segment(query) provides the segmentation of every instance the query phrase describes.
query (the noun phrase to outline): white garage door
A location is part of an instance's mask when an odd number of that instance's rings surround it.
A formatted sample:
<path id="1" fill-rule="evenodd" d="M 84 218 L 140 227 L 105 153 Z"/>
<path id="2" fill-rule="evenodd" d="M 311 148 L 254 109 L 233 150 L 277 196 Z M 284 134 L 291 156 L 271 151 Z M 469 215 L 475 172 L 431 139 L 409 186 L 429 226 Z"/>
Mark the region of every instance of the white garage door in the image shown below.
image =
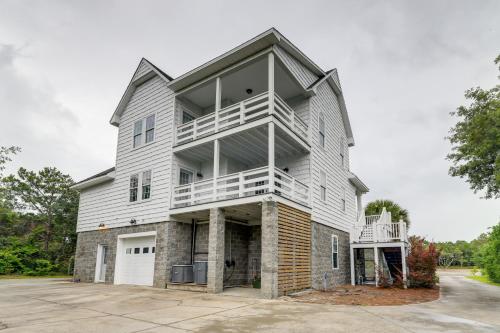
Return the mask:
<path id="1" fill-rule="evenodd" d="M 121 244 L 118 248 L 120 252 L 120 259 L 117 261 L 119 278 L 117 282 L 121 284 L 128 284 L 152 286 L 153 284 L 155 253 L 155 236 L 147 236 L 145 237 L 137 237 L 120 239 Z"/>

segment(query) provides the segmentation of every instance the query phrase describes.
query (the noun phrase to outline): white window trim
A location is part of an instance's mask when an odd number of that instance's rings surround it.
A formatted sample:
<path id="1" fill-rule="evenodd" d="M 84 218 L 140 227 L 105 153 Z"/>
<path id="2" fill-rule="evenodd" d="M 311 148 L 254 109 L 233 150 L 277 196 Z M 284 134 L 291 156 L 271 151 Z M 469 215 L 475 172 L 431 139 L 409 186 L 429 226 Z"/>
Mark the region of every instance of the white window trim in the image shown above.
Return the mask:
<path id="1" fill-rule="evenodd" d="M 327 198 L 328 194 L 327 195 L 328 189 L 328 179 L 326 171 L 320 170 L 319 184 L 320 190 L 320 201 L 325 202 L 327 202 Z M 324 185 L 325 193 L 325 197 L 323 201 L 322 197 L 322 190 L 323 188 L 321 178 L 323 173 L 325 177 L 325 187 Z"/>
<path id="2" fill-rule="evenodd" d="M 185 166 L 183 165 L 179 165 L 176 177 L 176 184 L 179 185 L 180 183 L 180 173 L 182 169 L 191 172 L 193 175 L 193 183 L 197 181 L 197 171 L 190 167 Z"/>
<path id="3" fill-rule="evenodd" d="M 128 196 L 127 201 L 129 205 L 134 205 L 146 202 L 152 200 L 153 194 L 153 181 L 154 173 L 152 169 L 145 169 L 140 171 L 132 173 L 129 176 Z M 143 173 L 147 171 L 151 172 L 150 193 L 150 197 L 146 199 L 142 199 L 142 187 Z M 136 175 L 137 173 L 138 177 L 138 187 L 137 200 L 131 202 L 130 199 L 130 179 L 132 175 Z"/>
<path id="4" fill-rule="evenodd" d="M 318 116 L 318 146 L 322 149 L 324 150 L 326 147 L 326 123 L 325 116 L 323 112 L 320 112 Z M 322 133 L 323 137 L 323 144 L 322 146 L 320 139 Z M 323 131 L 321 131 L 321 120 L 323 123 Z"/>
<path id="5" fill-rule="evenodd" d="M 134 121 L 133 120 L 132 131 L 132 150 L 136 150 L 150 145 L 156 142 L 157 134 L 157 123 L 158 117 L 156 112 L 155 112 Z M 146 121 L 148 117 L 152 116 L 154 115 L 155 120 L 154 127 L 153 140 L 147 143 L 146 142 Z M 141 140 L 140 144 L 136 147 L 134 147 L 134 137 L 135 123 L 139 121 L 142 121 L 141 136 Z"/>
<path id="6" fill-rule="evenodd" d="M 340 199 L 341 207 L 340 207 L 342 212 L 345 213 L 346 213 L 347 209 L 346 194 L 346 189 L 343 187 L 341 187 L 341 195 Z"/>
<path id="7" fill-rule="evenodd" d="M 340 266 L 339 263 L 339 247 L 338 236 L 332 234 L 331 241 L 331 261 L 332 269 L 334 270 L 338 270 Z M 336 256 L 337 254 L 337 267 L 334 267 L 333 254 L 335 253 L 334 250 L 334 240 L 335 240 L 337 247 Z"/>

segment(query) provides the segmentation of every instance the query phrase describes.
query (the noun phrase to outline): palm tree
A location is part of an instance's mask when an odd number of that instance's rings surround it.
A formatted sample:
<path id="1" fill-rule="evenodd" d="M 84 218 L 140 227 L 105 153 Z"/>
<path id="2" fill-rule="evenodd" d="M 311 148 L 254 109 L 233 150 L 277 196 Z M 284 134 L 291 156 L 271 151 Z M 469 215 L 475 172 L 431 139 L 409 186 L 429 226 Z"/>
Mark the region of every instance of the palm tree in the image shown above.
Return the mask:
<path id="1" fill-rule="evenodd" d="M 374 215 L 380 215 L 384 207 L 386 208 L 387 212 L 391 212 L 392 222 L 398 222 L 400 219 L 407 223 L 406 224 L 408 229 L 410 225 L 410 220 L 408 211 L 396 203 L 390 200 L 379 199 L 371 202 L 366 205 L 365 210 L 365 216 Z"/>

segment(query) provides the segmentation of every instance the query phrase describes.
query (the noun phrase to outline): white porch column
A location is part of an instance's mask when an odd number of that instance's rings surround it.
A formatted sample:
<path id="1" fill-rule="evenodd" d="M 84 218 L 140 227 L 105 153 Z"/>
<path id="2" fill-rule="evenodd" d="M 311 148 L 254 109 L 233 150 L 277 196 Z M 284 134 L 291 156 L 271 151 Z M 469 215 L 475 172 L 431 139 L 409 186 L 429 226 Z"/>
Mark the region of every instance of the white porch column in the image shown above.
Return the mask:
<path id="1" fill-rule="evenodd" d="M 375 273 L 375 282 L 377 287 L 378 287 L 379 279 L 379 256 L 378 247 L 375 246 L 374 249 L 374 255 Z"/>
<path id="2" fill-rule="evenodd" d="M 221 81 L 220 77 L 216 77 L 216 92 L 215 107 L 215 111 L 214 116 L 215 122 L 214 126 L 215 128 L 215 132 L 218 132 L 219 124 L 219 112 L 221 108 L 221 93 L 222 93 L 221 89 L 222 89 L 221 85 Z"/>
<path id="3" fill-rule="evenodd" d="M 354 253 L 354 249 L 351 243 L 350 248 L 350 259 L 351 277 L 351 283 L 354 287 L 356 281 L 355 280 L 355 262 Z"/>
<path id="4" fill-rule="evenodd" d="M 362 203 L 362 193 L 357 191 L 356 190 L 357 204 L 357 219 L 358 221 L 361 214 L 363 208 Z"/>
<path id="5" fill-rule="evenodd" d="M 271 123 L 268 123 L 268 156 L 269 178 L 269 193 L 274 193 L 275 181 L 274 183 L 275 165 L 275 127 L 274 129 L 275 124 L 273 122 L 269 122 Z"/>
<path id="6" fill-rule="evenodd" d="M 271 51 L 268 55 L 268 78 L 269 108 L 269 114 L 272 114 L 274 111 L 274 93 L 275 89 L 274 64 L 274 55 Z"/>
<path id="7" fill-rule="evenodd" d="M 403 279 L 403 283 L 405 290 L 407 287 L 407 274 L 406 259 L 406 255 L 405 246 L 403 243 L 401 246 L 401 255 L 402 269 Z"/>
<path id="8" fill-rule="evenodd" d="M 219 177 L 220 165 L 220 144 L 219 139 L 215 139 L 214 142 L 214 150 L 213 171 L 213 188 L 214 200 L 217 200 L 217 178 Z"/>

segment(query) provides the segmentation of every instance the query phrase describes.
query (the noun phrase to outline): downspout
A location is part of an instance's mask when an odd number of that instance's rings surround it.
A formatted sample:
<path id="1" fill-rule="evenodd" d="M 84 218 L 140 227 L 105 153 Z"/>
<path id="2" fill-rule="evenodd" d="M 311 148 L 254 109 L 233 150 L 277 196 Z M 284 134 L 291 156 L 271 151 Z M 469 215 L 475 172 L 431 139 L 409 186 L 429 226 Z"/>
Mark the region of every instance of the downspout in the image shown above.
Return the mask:
<path id="1" fill-rule="evenodd" d="M 196 223 L 195 219 L 192 219 L 192 231 L 191 248 L 191 265 L 195 264 L 194 263 L 195 248 L 196 230 Z"/>

